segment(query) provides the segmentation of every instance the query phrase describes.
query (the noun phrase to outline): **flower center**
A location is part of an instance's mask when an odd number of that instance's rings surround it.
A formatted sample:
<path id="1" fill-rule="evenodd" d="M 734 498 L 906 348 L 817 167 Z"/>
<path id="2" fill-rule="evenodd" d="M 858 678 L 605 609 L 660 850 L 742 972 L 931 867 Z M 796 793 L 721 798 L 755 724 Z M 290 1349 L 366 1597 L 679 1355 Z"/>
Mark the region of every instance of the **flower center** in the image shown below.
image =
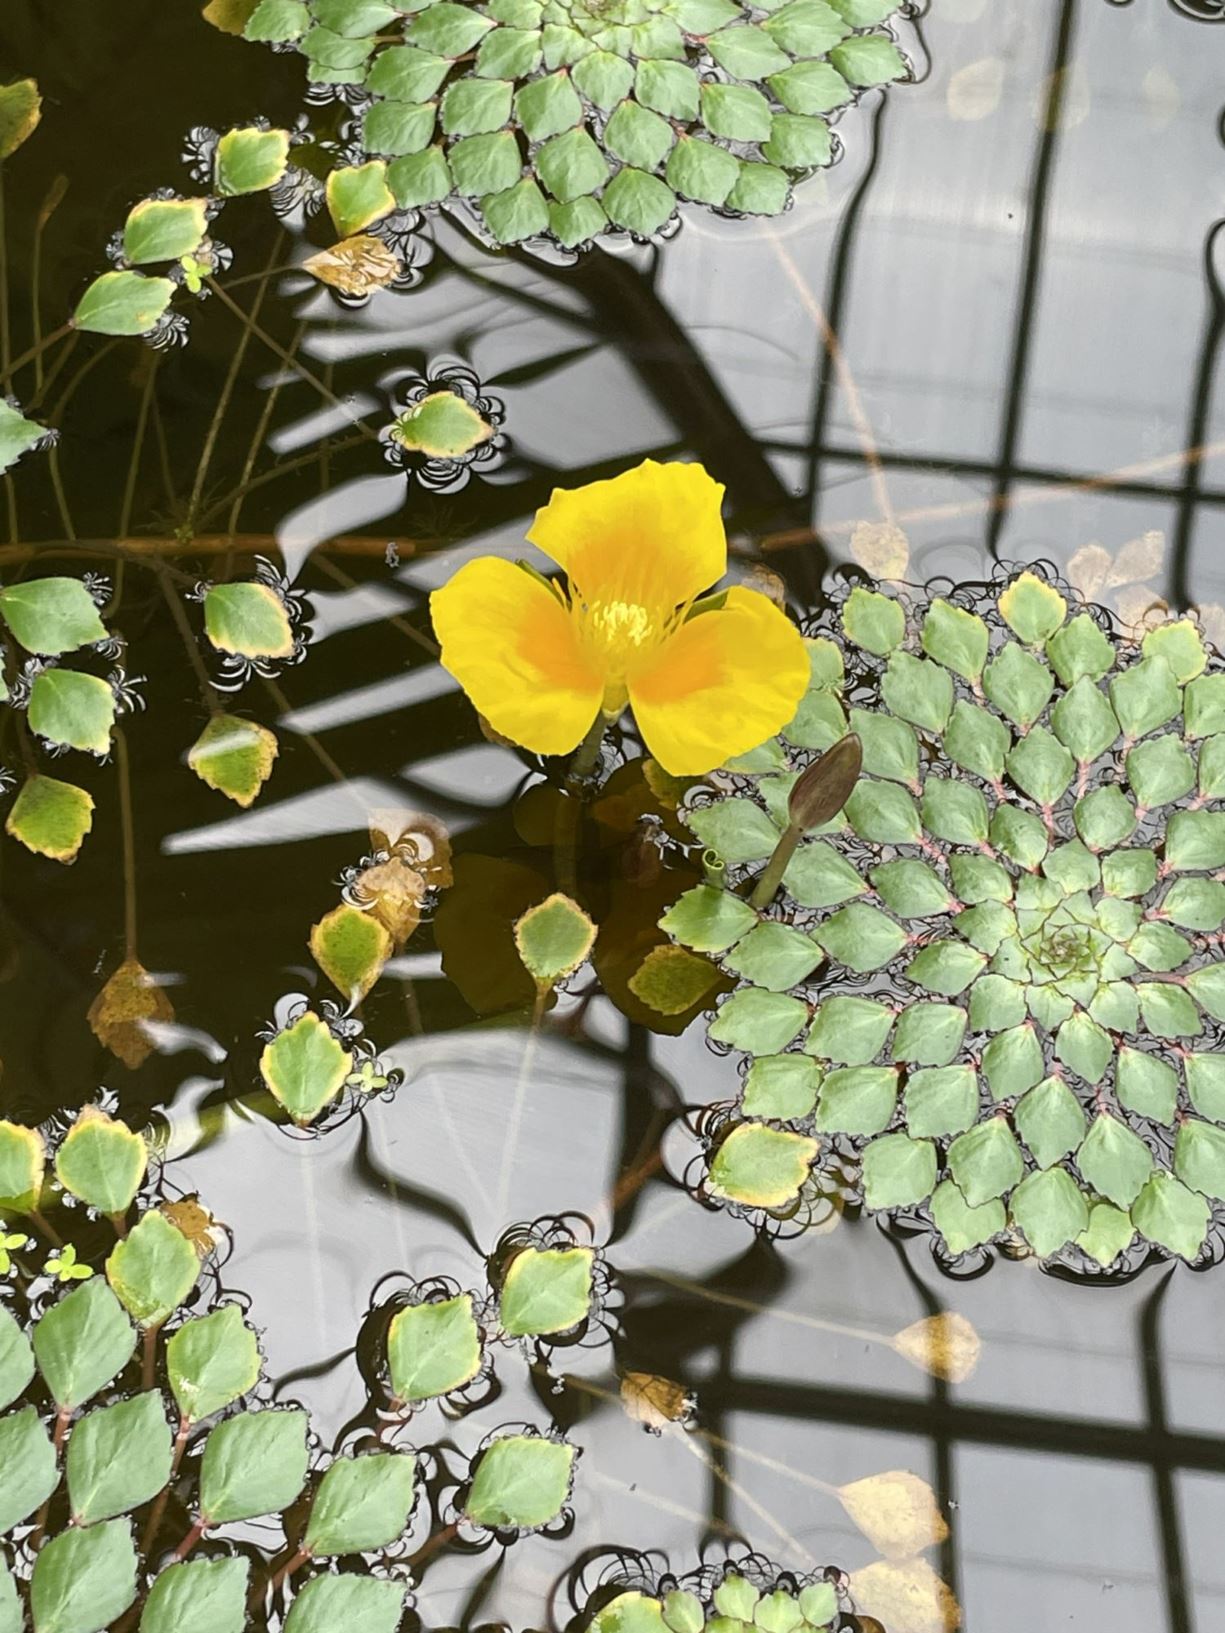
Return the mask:
<path id="1" fill-rule="evenodd" d="M 619 600 L 591 602 L 575 601 L 574 611 L 578 621 L 580 639 L 593 666 L 604 675 L 606 682 L 604 708 L 606 713 L 619 713 L 627 702 L 626 675 L 638 656 L 657 645 L 666 633 L 666 625 L 653 610 L 638 602 Z"/>

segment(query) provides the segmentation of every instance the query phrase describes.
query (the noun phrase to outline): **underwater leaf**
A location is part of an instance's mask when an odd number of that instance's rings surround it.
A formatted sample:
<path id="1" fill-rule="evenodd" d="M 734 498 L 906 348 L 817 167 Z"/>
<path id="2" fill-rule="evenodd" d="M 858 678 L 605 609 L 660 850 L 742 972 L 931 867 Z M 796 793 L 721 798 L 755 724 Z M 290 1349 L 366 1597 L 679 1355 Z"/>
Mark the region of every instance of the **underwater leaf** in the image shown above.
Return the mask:
<path id="1" fill-rule="evenodd" d="M 388 285 L 403 273 L 403 265 L 396 255 L 383 240 L 367 234 L 358 234 L 345 238 L 330 248 L 317 252 L 301 263 L 301 269 L 319 281 L 349 296 L 362 297 Z"/>
<path id="2" fill-rule="evenodd" d="M 631 1420 L 653 1429 L 661 1429 L 674 1422 L 682 1421 L 689 1413 L 691 1404 L 689 1393 L 682 1384 L 655 1374 L 636 1372 L 628 1372 L 622 1375 L 620 1382 L 620 1396 L 623 1407 Z"/>
<path id="3" fill-rule="evenodd" d="M 76 306 L 70 322 L 77 330 L 111 336 L 143 336 L 153 329 L 169 305 L 177 286 L 164 277 L 147 277 L 137 272 L 124 270 L 104 273 L 91 283 Z"/>
<path id="4" fill-rule="evenodd" d="M 594 1250 L 583 1248 L 538 1250 L 527 1246 L 514 1256 L 504 1276 L 499 1303 L 499 1317 L 504 1331 L 511 1336 L 542 1336 L 569 1331 L 587 1318 L 591 1308 Z"/>
<path id="5" fill-rule="evenodd" d="M 475 1524 L 494 1529 L 532 1530 L 547 1525 L 561 1513 L 569 1496 L 575 1456 L 575 1447 L 537 1435 L 510 1435 L 494 1440 L 479 1456 L 474 1477 L 462 1512 Z"/>
<path id="6" fill-rule="evenodd" d="M 129 265 L 136 266 L 158 262 L 177 261 L 197 250 L 207 230 L 207 201 L 203 199 L 166 199 L 148 198 L 137 204 L 129 213 L 123 231 L 123 255 Z"/>
<path id="7" fill-rule="evenodd" d="M 143 1137 L 95 1106 L 86 1106 L 81 1111 L 59 1147 L 55 1159 L 56 1176 L 65 1189 L 108 1216 L 122 1216 L 127 1212 L 145 1176 L 148 1162 L 148 1147 Z"/>
<path id="8" fill-rule="evenodd" d="M 43 1137 L 38 1130 L 4 1120 L 0 1124 L 0 1207 L 26 1213 L 37 1205 L 44 1180 L 46 1153 Z"/>
<path id="9" fill-rule="evenodd" d="M 10 1405 L 25 1389 L 34 1373 L 34 1357 L 28 1338 L 4 1305 L 0 1305 L 0 1411 Z"/>
<path id="10" fill-rule="evenodd" d="M 220 714 L 212 716 L 187 756 L 188 765 L 207 786 L 221 792 L 245 810 L 251 805 L 270 774 L 279 747 L 273 731 L 257 723 L 236 716 Z"/>
<path id="11" fill-rule="evenodd" d="M 47 434 L 45 427 L 23 417 L 21 413 L 8 402 L 0 398 L 0 473 L 10 468 L 21 455 L 38 444 Z"/>
<path id="12" fill-rule="evenodd" d="M 27 1406 L 0 1419 L 0 1535 L 5 1535 L 30 1517 L 49 1497 L 59 1482 L 59 1472 L 56 1451 L 35 1408 Z"/>
<path id="13" fill-rule="evenodd" d="M 684 1015 L 705 1000 L 704 1007 L 710 1007 L 720 986 L 719 970 L 708 960 L 698 956 L 681 946 L 661 945 L 651 949 L 628 983 L 630 992 L 658 1014 L 668 1016 Z"/>
<path id="14" fill-rule="evenodd" d="M 883 1558 L 894 1560 L 904 1559 L 945 1541 L 950 1532 L 929 1484 L 909 1471 L 894 1470 L 860 1479 L 837 1489 L 837 1496 L 847 1514 Z"/>
<path id="15" fill-rule="evenodd" d="M 210 1527 L 280 1512 L 296 1500 L 305 1483 L 308 1457 L 306 1435 L 309 1419 L 300 1409 L 271 1409 L 244 1414 L 224 1421 L 211 1431 L 205 1444 L 200 1473 L 200 1513 Z"/>
<path id="16" fill-rule="evenodd" d="M 86 1528 L 73 1528 L 49 1540 L 38 1553 L 31 1582 L 30 1599 L 34 1633 L 99 1633 L 132 1605 L 137 1593 L 137 1561 L 129 1522 L 116 1519 Z"/>
<path id="17" fill-rule="evenodd" d="M 40 122 L 42 99 L 34 78 L 25 78 L 0 86 L 0 161 L 9 158 L 28 138 Z"/>
<path id="18" fill-rule="evenodd" d="M 195 1285 L 200 1269 L 200 1259 L 190 1240 L 156 1208 L 145 1212 L 128 1236 L 116 1244 L 106 1263 L 107 1280 L 131 1318 L 143 1327 L 159 1327 L 183 1303 Z"/>
<path id="19" fill-rule="evenodd" d="M 173 1564 L 159 1574 L 151 1587 L 141 1618 L 140 1633 L 215 1633 L 242 1633 L 246 1625 L 246 1598 L 250 1566 L 246 1560 L 238 1556 Z"/>
<path id="20" fill-rule="evenodd" d="M 253 581 L 211 585 L 204 596 L 205 629 L 209 640 L 216 649 L 249 658 L 282 658 L 291 656 L 294 650 L 293 632 L 283 602 L 268 586 Z"/>
<path id="21" fill-rule="evenodd" d="M 285 1633 L 342 1633 L 360 1628 L 360 1633 L 395 1633 L 400 1625 L 406 1589 L 403 1583 L 354 1574 L 335 1575 L 323 1574 L 306 1583 L 296 1594 L 284 1625 Z"/>
<path id="22" fill-rule="evenodd" d="M 108 751 L 115 717 L 115 699 L 110 687 L 100 677 L 77 671 L 52 668 L 37 674 L 30 691 L 28 717 L 31 730 L 54 745 L 65 746 L 102 755 Z"/>
<path id="23" fill-rule="evenodd" d="M 374 1452 L 339 1458 L 327 1469 L 313 1502 L 303 1544 L 314 1557 L 369 1552 L 388 1547 L 403 1534 L 415 1498 L 416 1460 L 412 1453 Z"/>
<path id="24" fill-rule="evenodd" d="M 707 1187 L 712 1195 L 752 1208 L 778 1209 L 793 1201 L 806 1181 L 818 1153 L 818 1142 L 811 1137 L 775 1129 L 762 1122 L 746 1122 L 738 1125 L 723 1139 L 714 1156 L 707 1179 Z"/>
<path id="25" fill-rule="evenodd" d="M 850 1574 L 849 1592 L 859 1612 L 873 1616 L 891 1633 L 955 1633 L 962 1625 L 961 1610 L 951 1590 L 923 1558 L 899 1561 L 877 1561 Z"/>
<path id="26" fill-rule="evenodd" d="M 479 1374 L 482 1358 L 481 1334 L 474 1317 L 472 1295 L 466 1293 L 448 1299 L 405 1306 L 392 1318 L 387 1341 L 391 1388 L 396 1401 L 408 1403 L 444 1395 L 463 1387 Z"/>
<path id="27" fill-rule="evenodd" d="M 107 631 L 100 618 L 97 606 L 81 580 L 67 577 L 47 577 L 21 581 L 0 589 L 0 613 L 14 637 L 26 650 L 40 655 L 57 656 L 107 639 Z M 5 426 L 0 417 L 0 438 Z M 0 446 L 0 465 L 2 469 L 3 450 Z"/>
<path id="28" fill-rule="evenodd" d="M 266 190 L 278 182 L 286 171 L 290 143 L 288 131 L 274 129 L 266 130 L 254 126 L 234 129 L 224 134 L 218 142 L 215 157 L 215 177 L 217 194 L 226 197 Z"/>
<path id="29" fill-rule="evenodd" d="M 208 1315 L 187 1321 L 172 1334 L 167 1345 L 167 1366 L 171 1389 L 183 1418 L 194 1423 L 216 1413 L 251 1390 L 259 1378 L 261 1365 L 257 1339 L 236 1305 L 226 1305 Z"/>
<path id="30" fill-rule="evenodd" d="M 974 1373 L 981 1353 L 981 1341 L 977 1332 L 968 1320 L 956 1312 L 944 1311 L 916 1321 L 896 1334 L 890 1342 L 894 1350 L 915 1366 L 947 1382 L 963 1383 Z M 1004 1223 L 1001 1210 L 1000 1227 Z"/>
<path id="31" fill-rule="evenodd" d="M 546 990 L 575 972 L 590 954 L 596 938 L 596 926 L 580 906 L 564 894 L 556 893 L 527 911 L 515 922 L 514 935 L 520 959 L 540 990 Z"/>
<path id="32" fill-rule="evenodd" d="M 147 1024 L 174 1021 L 174 1010 L 165 989 L 156 982 L 135 958 L 127 958 L 112 974 L 90 1006 L 87 1018 L 95 1037 L 130 1069 L 137 1069 L 155 1048 L 155 1035 Z"/>
<path id="33" fill-rule="evenodd" d="M 323 1021 L 314 1012 L 308 1011 L 265 1046 L 259 1061 L 260 1073 L 267 1087 L 299 1126 L 307 1125 L 340 1091 L 353 1068 L 353 1057 L 334 1038 Z"/>
<path id="34" fill-rule="evenodd" d="M 364 869 L 354 882 L 353 891 L 366 906 L 368 913 L 383 926 L 397 949 L 402 948 L 417 928 L 427 885 L 421 874 L 396 855 L 389 860 Z"/>
<path id="35" fill-rule="evenodd" d="M 363 165 L 338 167 L 329 173 L 326 185 L 327 204 L 338 234 L 343 240 L 359 233 L 391 212 L 397 204 L 387 182 L 387 166 L 384 160 L 372 160 Z"/>
<path id="36" fill-rule="evenodd" d="M 85 837 L 92 827 L 93 799 L 84 789 L 35 773 L 24 784 L 6 819 L 5 830 L 31 851 L 66 864 L 74 862 Z"/>
<path id="37" fill-rule="evenodd" d="M 71 1511 L 75 1524 L 88 1525 L 121 1515 L 152 1499 L 170 1479 L 172 1448 L 161 1392 L 151 1390 L 87 1414 L 74 1426 L 68 1445 L 66 1469 Z"/>
<path id="38" fill-rule="evenodd" d="M 312 927 L 309 947 L 318 965 L 351 1005 L 361 1001 L 375 984 L 393 950 L 392 940 L 387 930 L 374 914 L 348 904 L 342 904 L 327 914 Z"/>
<path id="39" fill-rule="evenodd" d="M 910 549 L 906 534 L 895 523 L 860 521 L 853 530 L 850 542 L 850 552 L 854 560 L 876 581 L 897 580 L 904 579 L 909 565 Z M 824 52 L 803 53 L 820 56 Z"/>
<path id="40" fill-rule="evenodd" d="M 38 1366 L 58 1406 L 64 1411 L 74 1410 L 112 1381 L 124 1367 L 135 1351 L 136 1333 L 107 1282 L 95 1277 L 78 1285 L 45 1312 L 34 1327 L 33 1347 Z"/>

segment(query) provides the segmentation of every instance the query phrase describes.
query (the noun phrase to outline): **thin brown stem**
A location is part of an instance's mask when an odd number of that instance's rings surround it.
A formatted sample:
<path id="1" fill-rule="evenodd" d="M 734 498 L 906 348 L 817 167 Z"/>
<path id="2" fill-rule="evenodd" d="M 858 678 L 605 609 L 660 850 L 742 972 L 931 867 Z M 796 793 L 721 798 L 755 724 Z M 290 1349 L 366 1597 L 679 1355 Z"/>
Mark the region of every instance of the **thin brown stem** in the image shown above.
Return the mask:
<path id="1" fill-rule="evenodd" d="M 179 1562 L 186 1558 L 199 1542 L 207 1528 L 206 1521 L 202 1518 L 196 1521 L 174 1551 L 173 1558 L 174 1562 Z"/>
<path id="2" fill-rule="evenodd" d="M 114 734 L 116 746 L 116 758 L 119 786 L 123 857 L 124 916 L 126 960 L 135 960 L 137 956 L 137 913 L 134 827 L 131 792 L 130 766 L 126 739 L 122 730 L 116 727 Z"/>
<path id="3" fill-rule="evenodd" d="M 147 1392 L 154 1387 L 156 1375 L 156 1364 L 157 1342 L 161 1326 L 150 1326 L 144 1330 L 142 1349 L 142 1388 Z"/>
<path id="4" fill-rule="evenodd" d="M 35 369 L 36 390 L 42 388 L 44 374 L 41 305 L 42 241 L 47 224 L 65 195 L 68 184 L 67 177 L 61 173 L 54 180 L 45 197 L 36 221 L 31 253 L 31 327 L 34 343 L 32 350 Z M 56 333 L 61 335 L 68 326 L 64 324 Z"/>
<path id="5" fill-rule="evenodd" d="M 3 370 L 6 380 L 11 379 L 19 370 L 32 361 L 37 363 L 36 384 L 43 389 L 42 366 L 44 354 L 61 340 L 76 333 L 70 323 L 65 323 L 45 336 L 37 338 L 37 342 L 20 355 Z"/>
<path id="6" fill-rule="evenodd" d="M 0 368 L 6 381 L 10 379 L 12 371 L 10 362 L 11 348 L 5 207 L 3 168 L 0 168 Z"/>
<path id="7" fill-rule="evenodd" d="M 200 654 L 198 643 L 180 599 L 167 576 L 164 563 L 159 565 L 159 579 L 165 599 L 182 640 L 196 679 L 202 703 L 211 718 L 221 712 L 217 697 Z"/>
<path id="8" fill-rule="evenodd" d="M 264 445 L 273 412 L 281 390 L 282 379 L 278 377 L 267 392 L 262 410 L 250 443 L 238 485 L 234 493 L 226 530 L 232 544 L 236 534 L 242 506 L 260 450 Z M 297 326 L 289 348 L 291 355 L 296 354 L 307 329 L 306 320 L 302 320 Z M 232 548 L 227 552 L 224 572 L 227 580 L 232 572 L 233 552 Z"/>
<path id="9" fill-rule="evenodd" d="M 59 1249 L 63 1247 L 63 1240 L 58 1233 L 38 1208 L 32 1208 L 27 1211 L 27 1216 L 37 1229 L 54 1248 Z"/>

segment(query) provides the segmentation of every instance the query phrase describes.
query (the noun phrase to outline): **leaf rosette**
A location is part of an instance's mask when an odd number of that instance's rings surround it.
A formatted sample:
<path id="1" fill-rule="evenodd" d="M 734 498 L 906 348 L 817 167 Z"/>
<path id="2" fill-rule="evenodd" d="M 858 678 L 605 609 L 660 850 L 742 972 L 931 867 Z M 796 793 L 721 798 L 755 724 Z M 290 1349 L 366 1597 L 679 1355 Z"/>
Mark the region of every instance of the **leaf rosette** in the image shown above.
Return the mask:
<path id="1" fill-rule="evenodd" d="M 686 893 L 661 922 L 679 944 L 716 957 L 740 982 L 711 1023 L 710 1038 L 750 1056 L 734 1126 L 713 1151 L 706 1189 L 715 1198 L 786 1217 L 816 1161 L 853 1156 L 868 1209 L 930 1216 L 948 1254 L 961 1256 L 1011 1232 L 1039 1257 L 1086 1269 L 1140 1264 L 1151 1250 L 1199 1260 L 1225 1197 L 1225 972 L 1218 961 L 1225 916 L 1225 665 L 1189 618 L 1169 621 L 1132 640 L 1104 613 L 1071 603 L 1051 575 L 1031 571 L 950 597 L 840 586 L 811 649 L 813 685 L 786 731 L 716 776 L 717 796 L 686 813 L 695 838 L 728 865 L 728 888 L 706 884 Z M 760 914 L 743 898 L 788 823 L 788 795 L 805 766 L 849 731 L 861 738 L 864 771 L 838 816 L 802 839 L 785 871 L 781 894 Z"/>

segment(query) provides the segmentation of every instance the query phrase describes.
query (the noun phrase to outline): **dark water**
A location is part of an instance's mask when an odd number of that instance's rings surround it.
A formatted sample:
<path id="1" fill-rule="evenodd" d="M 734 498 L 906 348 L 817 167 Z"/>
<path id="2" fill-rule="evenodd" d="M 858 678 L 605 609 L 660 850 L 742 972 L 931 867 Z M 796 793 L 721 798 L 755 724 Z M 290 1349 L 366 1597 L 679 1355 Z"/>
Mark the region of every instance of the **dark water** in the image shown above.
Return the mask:
<path id="1" fill-rule="evenodd" d="M 461 1420 L 421 1428 L 467 1452 L 501 1422 L 557 1420 L 583 1449 L 571 1536 L 518 1542 L 501 1566 L 444 1548 L 430 1556 L 417 1600 L 424 1623 L 565 1621 L 567 1570 L 589 1548 L 657 1549 L 681 1572 L 734 1533 L 790 1570 L 875 1557 L 829 1489 L 886 1469 L 911 1468 L 936 1488 L 952 1534 L 929 1558 L 957 1593 L 968 1629 L 1207 1633 L 1225 1624 L 1225 1405 L 1220 1272 L 1152 1271 L 1124 1287 L 1074 1286 L 1006 1261 L 971 1283 L 944 1278 L 922 1239 L 900 1246 L 866 1220 L 770 1246 L 685 1194 L 682 1107 L 727 1097 L 735 1073 L 701 1035 L 657 1036 L 581 980 L 529 1046 L 508 942 L 509 917 L 554 886 L 548 815 L 530 762 L 483 739 L 471 708 L 431 657 L 425 597 L 473 553 L 521 554 L 523 532 L 550 489 L 618 471 L 646 455 L 698 457 L 727 485 L 737 550 L 783 575 L 795 608 L 813 607 L 859 520 L 894 520 L 910 537 L 913 577 L 981 578 L 995 559 L 1069 561 L 1091 542 L 1110 554 L 1159 532 L 1142 589 L 1177 604 L 1225 602 L 1225 402 L 1218 378 L 1225 244 L 1219 229 L 1225 34 L 1209 6 L 1151 0 L 935 0 L 919 26 L 930 70 L 845 121 L 847 155 L 774 224 L 725 220 L 694 210 L 667 245 L 590 254 L 571 269 L 488 252 L 442 217 L 419 286 L 349 310 L 299 276 L 234 287 L 267 340 L 213 298 L 194 312 L 189 345 L 160 355 L 130 496 L 124 497 L 152 355 L 136 341 L 80 340 L 40 413 L 61 429 L 62 504 L 35 456 L 14 473 L 15 524 L 0 569 L 116 571 L 118 537 L 133 541 L 115 616 L 148 707 L 124 724 L 133 777 L 135 946 L 169 991 L 182 1032 L 133 1073 L 99 1046 L 85 1012 L 125 948 L 125 879 L 116 765 L 70 769 L 98 800 L 94 830 L 71 870 L 0 847 L 0 1114 L 35 1121 L 112 1089 L 132 1124 L 162 1108 L 174 1188 L 198 1192 L 234 1236 L 224 1282 L 249 1294 L 273 1378 L 311 1407 L 328 1442 L 366 1403 L 353 1343 L 379 1279 L 398 1271 L 473 1284 L 506 1225 L 571 1210 L 587 1215 L 618 1276 L 618 1343 L 556 1352 L 554 1367 L 587 1382 L 557 1393 L 509 1356 L 500 1398 Z M 0 69 L 36 76 L 46 99 L 39 132 L 3 170 L 7 269 L 15 352 L 28 345 L 33 224 L 59 175 L 68 186 L 42 237 L 43 313 L 67 312 L 133 200 L 185 178 L 178 155 L 187 129 L 263 116 L 290 125 L 301 109 L 301 63 L 218 33 L 189 5 L 8 0 L 0 24 Z M 418 932 L 362 1009 L 367 1033 L 407 1077 L 398 1094 L 313 1139 L 294 1138 L 250 1109 L 262 1028 L 286 995 L 317 988 L 306 937 L 368 845 L 370 810 L 407 804 L 444 820 L 460 857 L 444 969 L 429 925 Z M 263 796 L 244 814 L 192 778 L 182 759 L 206 718 L 183 640 L 143 551 L 197 580 L 273 557 L 308 595 L 314 632 L 305 663 L 241 693 L 240 710 L 276 729 L 282 752 Z M 353 423 L 385 424 L 395 377 L 460 357 L 506 406 L 507 458 L 454 496 L 411 487 Z M 590 844 L 582 881 L 602 931 L 608 987 L 681 884 L 630 831 Z M 970 1320 L 984 1347 L 972 1379 L 944 1386 L 875 1341 L 940 1308 Z M 709 1439 L 646 1436 L 611 1398 L 618 1369 L 660 1373 L 692 1388 Z M 260 198 L 226 209 L 234 281 L 302 254 Z M 221 399 L 228 399 L 194 506 L 201 456 Z M 258 484 L 231 510 L 252 449 Z M 284 367 L 291 349 L 315 383 Z"/>

